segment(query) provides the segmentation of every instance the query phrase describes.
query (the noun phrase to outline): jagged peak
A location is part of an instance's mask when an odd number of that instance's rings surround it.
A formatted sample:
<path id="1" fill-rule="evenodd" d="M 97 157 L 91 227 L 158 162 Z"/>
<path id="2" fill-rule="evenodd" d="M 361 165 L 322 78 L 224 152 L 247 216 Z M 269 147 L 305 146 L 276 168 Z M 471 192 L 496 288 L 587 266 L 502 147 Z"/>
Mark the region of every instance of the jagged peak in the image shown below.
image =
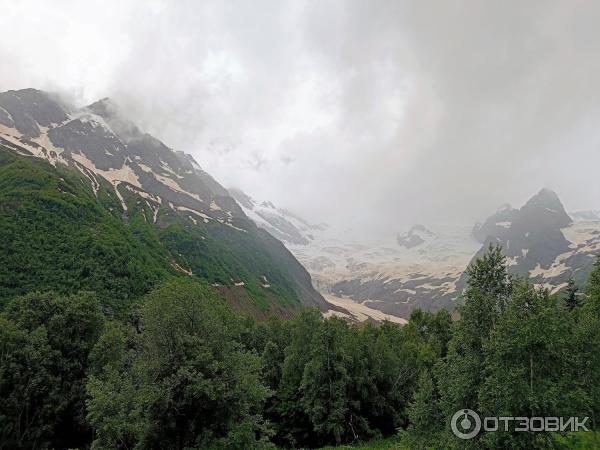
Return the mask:
<path id="1" fill-rule="evenodd" d="M 560 201 L 558 196 L 556 192 L 548 188 L 544 187 L 533 197 L 537 197 L 547 199 L 554 201 Z"/>
<path id="2" fill-rule="evenodd" d="M 71 109 L 58 94 L 51 93 L 31 88 L 25 89 L 13 90 L 0 93 L 0 106 L 2 113 L 0 116 L 0 123 L 10 128 L 14 128 L 24 136 L 28 138 L 35 138 L 39 136 L 41 132 L 40 127 L 46 127 L 62 123 L 68 119 L 70 110 Z"/>
<path id="3" fill-rule="evenodd" d="M 566 212 L 557 194 L 552 190 L 548 188 L 543 188 L 527 201 L 523 208 L 540 207 L 545 207 L 554 209 L 558 212 L 566 214 Z"/>
<path id="4" fill-rule="evenodd" d="M 572 211 L 568 213 L 575 221 L 600 221 L 600 210 L 591 209 L 593 210 L 584 210 Z"/>
<path id="5" fill-rule="evenodd" d="M 422 224 L 414 224 L 407 232 L 403 234 L 399 234 L 396 239 L 398 244 L 406 248 L 407 249 L 411 249 L 420 245 L 433 238 L 436 235 L 428 229 Z"/>
<path id="6" fill-rule="evenodd" d="M 86 106 L 85 108 L 103 117 L 107 118 L 116 115 L 119 109 L 117 105 L 113 100 L 108 97 L 105 97 Z"/>
<path id="7" fill-rule="evenodd" d="M 118 103 L 109 97 L 105 97 L 82 108 L 82 111 L 88 111 L 106 120 L 113 132 L 123 140 L 127 141 L 149 137 L 155 138 L 141 131 L 137 125 L 124 114 Z"/>
<path id="8" fill-rule="evenodd" d="M 272 209 L 276 210 L 277 209 L 274 204 L 270 201 L 263 201 L 261 204 L 261 206 Z"/>
<path id="9" fill-rule="evenodd" d="M 530 217 L 544 217 L 543 221 L 546 226 L 557 227 L 565 227 L 572 223 L 572 219 L 567 213 L 557 194 L 552 190 L 547 188 L 543 188 L 526 202 L 524 206 L 520 209 L 520 213 Z"/>

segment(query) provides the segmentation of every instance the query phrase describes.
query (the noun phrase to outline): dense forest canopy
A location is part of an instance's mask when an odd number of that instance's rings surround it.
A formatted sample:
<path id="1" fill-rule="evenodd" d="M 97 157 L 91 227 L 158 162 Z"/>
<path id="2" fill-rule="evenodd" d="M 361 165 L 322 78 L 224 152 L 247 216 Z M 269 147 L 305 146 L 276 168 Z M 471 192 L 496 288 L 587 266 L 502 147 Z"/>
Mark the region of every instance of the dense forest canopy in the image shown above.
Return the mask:
<path id="1" fill-rule="evenodd" d="M 466 407 L 489 415 L 590 417 L 590 428 L 596 429 L 600 402 L 600 262 L 596 266 L 584 291 L 557 296 L 507 275 L 505 259 L 499 247 L 491 247 L 486 255 L 471 265 L 459 321 L 452 321 L 448 312 L 430 313 L 416 310 L 405 327 L 387 322 L 352 325 L 338 318 L 324 319 L 317 310 L 306 309 L 290 320 L 259 321 L 234 311 L 210 285 L 190 278 L 173 279 L 159 286 L 119 317 L 102 310 L 99 295 L 87 291 L 69 295 L 50 291 L 15 297 L 5 306 L 0 318 L 0 448 L 85 448 L 228 449 L 316 447 L 368 441 L 373 438 L 397 435 L 401 448 L 550 448 L 565 440 L 564 433 L 484 433 L 469 441 L 458 440 L 450 431 L 449 420 L 456 411 Z"/>

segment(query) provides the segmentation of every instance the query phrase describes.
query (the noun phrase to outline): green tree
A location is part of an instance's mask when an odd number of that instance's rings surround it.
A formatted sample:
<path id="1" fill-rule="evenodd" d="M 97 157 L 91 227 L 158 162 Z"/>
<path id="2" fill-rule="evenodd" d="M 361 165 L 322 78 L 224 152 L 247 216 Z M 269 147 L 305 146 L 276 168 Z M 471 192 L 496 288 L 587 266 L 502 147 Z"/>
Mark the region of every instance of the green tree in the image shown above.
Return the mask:
<path id="1" fill-rule="evenodd" d="M 276 444 L 289 447 L 295 447 L 299 445 L 316 445 L 316 439 L 311 420 L 304 407 L 302 400 L 302 392 L 301 388 L 305 367 L 311 360 L 313 341 L 313 336 L 323 326 L 323 319 L 320 312 L 314 308 L 301 311 L 299 315 L 289 322 L 289 343 L 284 350 L 285 358 L 282 366 L 281 379 L 267 418 L 276 421 L 276 434 L 274 438 Z"/>
<path id="2" fill-rule="evenodd" d="M 89 427 L 85 420 L 85 380 L 88 368 L 88 356 L 102 331 L 104 320 L 97 298 L 90 294 L 81 294 L 63 297 L 52 294 L 30 294 L 11 301 L 0 320 L 0 445 L 5 448 L 71 448 L 85 445 L 89 435 Z"/>
<path id="3" fill-rule="evenodd" d="M 558 302 L 546 289 L 536 288 L 524 281 L 515 285 L 511 301 L 484 346 L 485 364 L 485 381 L 479 389 L 480 412 L 486 416 L 541 417 L 566 417 L 577 414 L 585 394 L 574 381 L 578 378 L 573 356 L 579 350 L 573 337 L 574 321 L 570 316 L 566 315 Z M 515 433 L 499 431 L 495 433 L 488 433 L 483 437 L 489 448 L 515 448 L 544 449 L 553 447 L 553 435 L 549 433 Z"/>
<path id="4" fill-rule="evenodd" d="M 405 330 L 416 333 L 422 341 L 429 344 L 439 357 L 446 356 L 448 344 L 452 336 L 452 319 L 450 313 L 446 310 L 441 310 L 434 313 L 429 312 L 419 309 L 415 309 L 411 314 L 409 323 L 405 326 Z"/>
<path id="5" fill-rule="evenodd" d="M 410 363 L 408 358 L 403 357 L 403 333 L 399 326 L 389 323 L 378 325 L 371 324 L 350 327 L 347 343 L 347 350 L 349 357 L 347 369 L 349 380 L 346 390 L 348 402 L 348 425 L 351 431 L 348 435 L 351 441 L 369 439 L 382 434 L 390 435 L 401 425 L 403 404 L 406 400 L 404 394 L 412 372 L 405 367 Z"/>
<path id="6" fill-rule="evenodd" d="M 417 346 L 417 354 L 424 358 L 428 354 L 421 367 L 418 382 L 411 393 L 413 398 L 407 409 L 410 422 L 407 436 L 410 444 L 415 447 L 424 448 L 438 445 L 444 425 L 439 392 L 434 375 L 435 365 L 447 354 L 448 344 L 452 335 L 452 321 L 449 313 L 445 310 L 434 313 L 427 312 L 416 309 L 411 315 L 409 323 L 403 329 L 408 338 L 408 342 L 412 342 Z"/>
<path id="7" fill-rule="evenodd" d="M 464 304 L 459 310 L 461 318 L 454 328 L 453 334 L 448 346 L 448 353 L 445 359 L 438 364 L 436 378 L 439 382 L 442 406 L 445 417 L 449 418 L 458 410 L 464 408 L 478 409 L 478 391 L 483 381 L 484 357 L 484 346 L 508 303 L 512 288 L 512 283 L 506 268 L 506 260 L 499 246 L 490 246 L 487 253 L 470 265 L 467 270 L 468 281 L 464 294 Z"/>
<path id="8" fill-rule="evenodd" d="M 582 414 L 590 417 L 595 433 L 598 428 L 600 419 L 600 256 L 596 262 L 587 283 L 585 293 L 585 301 L 578 312 L 577 323 L 574 333 L 577 344 L 578 351 L 574 356 L 578 358 L 577 366 L 581 375 L 578 379 L 583 390 L 586 394 L 585 403 L 582 409 Z M 598 439 L 595 434 L 596 444 L 598 446 Z"/>
<path id="9" fill-rule="evenodd" d="M 568 284 L 565 290 L 565 294 L 564 301 L 567 308 L 571 311 L 581 306 L 581 301 L 579 297 L 579 290 L 575 283 L 575 282 L 572 276 L 568 279 Z"/>
<path id="10" fill-rule="evenodd" d="M 87 387 L 90 397 L 88 404 L 88 417 L 96 432 L 95 448 L 125 448 L 135 444 L 142 448 L 171 449 L 196 448 L 216 448 L 249 449 L 263 446 L 266 436 L 261 415 L 262 407 L 269 390 L 260 382 L 260 360 L 257 355 L 246 350 L 239 340 L 239 319 L 209 286 L 189 280 L 169 283 L 147 295 L 142 309 L 141 330 L 129 361 L 107 363 L 100 375 L 91 377 Z M 119 335 L 100 340 L 100 345 L 112 342 L 118 345 L 124 341 Z M 116 350 L 115 355 L 124 353 Z"/>
<path id="11" fill-rule="evenodd" d="M 326 321 L 315 333 L 310 351 L 310 361 L 305 367 L 301 386 L 302 394 L 302 403 L 313 425 L 315 432 L 325 440 L 339 445 L 344 438 L 346 433 L 351 430 L 351 424 L 348 420 L 349 406 L 346 391 L 349 382 L 348 369 L 350 355 L 345 344 L 348 336 L 348 324 L 341 319 L 333 318 Z"/>
<path id="12" fill-rule="evenodd" d="M 421 373 L 416 391 L 413 399 L 409 406 L 408 412 L 410 420 L 409 432 L 408 434 L 410 443 L 412 444 L 411 448 L 427 449 L 439 445 L 439 435 L 442 428 L 443 420 L 442 414 L 439 405 L 439 396 L 432 376 L 430 372 L 426 370 Z"/>

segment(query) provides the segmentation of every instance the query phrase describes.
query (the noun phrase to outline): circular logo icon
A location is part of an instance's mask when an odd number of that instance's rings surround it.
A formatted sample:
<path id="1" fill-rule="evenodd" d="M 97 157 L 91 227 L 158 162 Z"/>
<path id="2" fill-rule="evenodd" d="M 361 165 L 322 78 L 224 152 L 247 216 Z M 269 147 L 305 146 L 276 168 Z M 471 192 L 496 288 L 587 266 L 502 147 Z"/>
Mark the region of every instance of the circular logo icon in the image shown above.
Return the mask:
<path id="1" fill-rule="evenodd" d="M 472 410 L 468 409 L 463 409 L 456 412 L 451 419 L 451 428 L 455 436 L 461 439 L 471 439 L 477 435 L 481 428 L 481 420 L 478 414 Z"/>

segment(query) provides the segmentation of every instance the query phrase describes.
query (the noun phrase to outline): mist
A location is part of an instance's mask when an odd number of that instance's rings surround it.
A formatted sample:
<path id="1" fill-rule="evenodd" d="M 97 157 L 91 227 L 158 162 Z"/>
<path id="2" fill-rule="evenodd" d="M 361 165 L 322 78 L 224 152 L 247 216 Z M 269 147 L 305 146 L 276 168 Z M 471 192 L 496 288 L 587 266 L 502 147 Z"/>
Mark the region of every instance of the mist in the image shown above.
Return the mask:
<path id="1" fill-rule="evenodd" d="M 150 1 L 44 2 L 0 0 L 0 91 L 32 87 L 57 92 L 79 106 L 110 96 L 135 122 L 174 149 L 188 152 L 225 187 L 237 186 L 259 200 L 269 200 L 310 220 L 355 228 L 366 233 L 392 233 L 416 223 L 432 224 L 451 223 L 470 224 L 487 216 L 505 201 L 518 207 L 543 186 L 556 190 L 568 210 L 600 208 L 600 126 L 600 4 L 582 1 L 532 1 L 528 2 L 330 1 L 174 2 Z"/>

